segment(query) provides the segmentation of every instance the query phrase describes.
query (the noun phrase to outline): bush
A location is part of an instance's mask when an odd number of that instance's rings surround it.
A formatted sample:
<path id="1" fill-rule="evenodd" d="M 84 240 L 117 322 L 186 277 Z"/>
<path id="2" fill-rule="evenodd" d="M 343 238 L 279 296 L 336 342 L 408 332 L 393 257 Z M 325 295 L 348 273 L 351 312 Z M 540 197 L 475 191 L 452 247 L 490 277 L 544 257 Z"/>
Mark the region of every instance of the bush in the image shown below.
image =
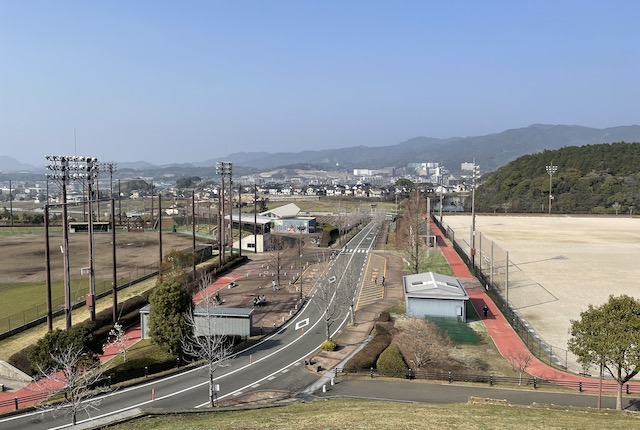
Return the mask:
<path id="1" fill-rule="evenodd" d="M 9 357 L 8 362 L 10 364 L 17 368 L 26 374 L 32 376 L 37 374 L 39 372 L 31 364 L 30 360 L 28 358 L 31 352 L 35 347 L 35 345 L 31 345 L 15 353 Z"/>
<path id="2" fill-rule="evenodd" d="M 332 225 L 326 225 L 323 229 L 320 246 L 324 247 L 328 246 L 336 241 L 339 234 L 338 229 Z"/>
<path id="3" fill-rule="evenodd" d="M 320 349 L 324 351 L 333 351 L 337 350 L 338 346 L 337 342 L 333 340 L 326 340 L 320 345 Z"/>
<path id="4" fill-rule="evenodd" d="M 406 375 L 408 368 L 400 351 L 396 345 L 392 345 L 385 349 L 378 359 L 376 364 L 379 374 L 386 376 L 398 377 Z"/>
<path id="5" fill-rule="evenodd" d="M 384 325 L 376 324 L 376 333 L 371 341 L 370 341 L 356 354 L 345 364 L 345 369 L 363 369 L 376 368 L 378 359 L 384 350 L 388 348 L 391 343 L 392 337 Z"/>
<path id="6" fill-rule="evenodd" d="M 391 322 L 391 317 L 389 312 L 387 311 L 382 311 L 380 315 L 377 320 L 379 322 Z"/>

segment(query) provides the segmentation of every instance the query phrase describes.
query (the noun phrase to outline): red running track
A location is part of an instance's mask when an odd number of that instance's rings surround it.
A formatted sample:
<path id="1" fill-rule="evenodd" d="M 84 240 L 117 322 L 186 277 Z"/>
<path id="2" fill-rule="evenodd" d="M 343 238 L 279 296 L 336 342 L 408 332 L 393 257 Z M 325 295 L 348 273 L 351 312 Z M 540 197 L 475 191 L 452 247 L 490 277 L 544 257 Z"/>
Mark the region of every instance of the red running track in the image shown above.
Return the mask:
<path id="1" fill-rule="evenodd" d="M 504 357 L 529 353 L 528 349 L 495 304 L 482 288 L 467 290 L 471 301 L 478 315 L 483 315 L 482 309 L 486 303 L 489 309 L 488 317 L 482 320 L 488 332 L 500 353 Z M 588 382 L 589 386 L 582 389 L 597 391 L 597 387 L 598 379 L 583 377 L 556 369 L 542 362 L 534 357 L 526 371 L 529 374 L 538 378 L 555 381 L 560 385 L 566 385 L 574 387 L 580 382 Z M 437 243 L 453 271 L 455 276 L 461 278 L 473 278 L 472 274 L 462 259 L 457 253 L 450 242 L 443 234 L 436 224 L 432 220 L 431 225 L 432 232 L 436 235 Z M 617 391 L 617 383 L 611 380 L 603 380 L 603 391 Z M 628 384 L 635 394 L 640 391 L 640 383 L 634 382 Z"/>

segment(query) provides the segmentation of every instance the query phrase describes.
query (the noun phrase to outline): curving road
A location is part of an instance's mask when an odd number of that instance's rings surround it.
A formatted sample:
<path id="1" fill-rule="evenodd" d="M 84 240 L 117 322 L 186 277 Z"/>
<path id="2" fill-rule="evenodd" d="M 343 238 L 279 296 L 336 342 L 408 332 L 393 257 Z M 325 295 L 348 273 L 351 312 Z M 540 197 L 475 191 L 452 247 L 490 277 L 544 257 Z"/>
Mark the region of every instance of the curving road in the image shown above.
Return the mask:
<path id="1" fill-rule="evenodd" d="M 227 362 L 227 366 L 217 368 L 215 384 L 219 384 L 218 400 L 250 392 L 266 384 L 286 390 L 299 391 L 313 383 L 317 378 L 311 374 L 293 379 L 286 377 L 295 366 L 300 366 L 306 358 L 315 353 L 325 339 L 326 325 L 323 313 L 329 304 L 323 302 L 325 295 L 312 295 L 300 312 L 280 329 L 257 344 L 232 356 Z M 204 369 L 198 368 L 133 387 L 118 390 L 102 397 L 99 410 L 91 413 L 91 418 L 81 411 L 78 416 L 78 424 L 85 424 L 125 413 L 140 407 L 177 408 L 196 408 L 208 405 L 208 383 Z M 356 297 L 371 249 L 379 230 L 379 224 L 371 222 L 340 250 L 336 252 L 321 277 L 336 286 L 335 294 L 331 295 L 332 301 L 337 297 Z M 71 427 L 71 417 L 46 411 L 27 413 L 0 419 L 0 429 L 54 429 Z M 349 317 L 349 301 L 341 300 L 330 328 L 333 334 L 340 330 Z M 357 283 L 352 276 L 348 280 L 344 275 L 346 268 L 357 275 Z"/>

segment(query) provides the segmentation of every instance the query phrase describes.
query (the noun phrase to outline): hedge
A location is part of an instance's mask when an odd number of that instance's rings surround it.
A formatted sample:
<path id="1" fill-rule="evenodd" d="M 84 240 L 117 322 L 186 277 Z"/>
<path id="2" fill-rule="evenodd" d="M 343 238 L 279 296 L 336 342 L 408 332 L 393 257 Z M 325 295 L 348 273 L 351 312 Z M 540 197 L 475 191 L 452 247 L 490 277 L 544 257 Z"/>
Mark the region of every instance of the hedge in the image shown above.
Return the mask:
<path id="1" fill-rule="evenodd" d="M 407 370 L 409 369 L 399 348 L 395 345 L 390 345 L 380 356 L 377 361 L 377 365 L 378 373 L 385 376 L 398 376 L 406 374 Z"/>
<path id="2" fill-rule="evenodd" d="M 376 368 L 378 359 L 383 352 L 388 348 L 392 340 L 392 336 L 382 324 L 375 323 L 375 336 L 356 354 L 345 364 L 345 369 L 361 369 Z"/>

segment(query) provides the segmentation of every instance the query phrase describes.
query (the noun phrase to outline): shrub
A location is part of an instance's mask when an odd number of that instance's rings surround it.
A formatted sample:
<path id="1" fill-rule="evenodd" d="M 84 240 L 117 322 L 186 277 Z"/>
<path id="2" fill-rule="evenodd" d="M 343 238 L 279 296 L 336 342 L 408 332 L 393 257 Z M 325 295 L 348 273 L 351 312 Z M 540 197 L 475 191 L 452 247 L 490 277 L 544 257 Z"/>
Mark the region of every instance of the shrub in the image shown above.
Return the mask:
<path id="1" fill-rule="evenodd" d="M 391 376 L 395 377 L 404 376 L 408 369 L 401 352 L 396 345 L 391 345 L 385 349 L 379 357 L 376 364 L 379 374 L 386 376 Z"/>
<path id="2" fill-rule="evenodd" d="M 387 311 L 382 311 L 377 320 L 379 322 L 391 322 L 391 317 L 389 312 Z"/>
<path id="3" fill-rule="evenodd" d="M 324 247 L 329 246 L 330 244 L 335 242 L 339 234 L 338 229 L 331 225 L 325 225 L 323 229 L 320 245 Z"/>
<path id="4" fill-rule="evenodd" d="M 15 353 L 9 357 L 8 362 L 10 364 L 17 368 L 26 374 L 32 376 L 38 374 L 37 369 L 32 366 L 30 361 L 28 357 L 31 353 L 31 352 L 35 347 L 35 345 L 31 345 Z"/>
<path id="5" fill-rule="evenodd" d="M 320 345 L 320 349 L 324 351 L 333 351 L 337 350 L 338 346 L 338 343 L 334 340 L 326 340 Z"/>
<path id="6" fill-rule="evenodd" d="M 391 334 L 386 329 L 384 326 L 376 324 L 376 333 L 372 339 L 356 354 L 345 364 L 345 369 L 364 369 L 375 368 L 377 360 L 384 350 L 390 345 L 392 338 Z"/>

